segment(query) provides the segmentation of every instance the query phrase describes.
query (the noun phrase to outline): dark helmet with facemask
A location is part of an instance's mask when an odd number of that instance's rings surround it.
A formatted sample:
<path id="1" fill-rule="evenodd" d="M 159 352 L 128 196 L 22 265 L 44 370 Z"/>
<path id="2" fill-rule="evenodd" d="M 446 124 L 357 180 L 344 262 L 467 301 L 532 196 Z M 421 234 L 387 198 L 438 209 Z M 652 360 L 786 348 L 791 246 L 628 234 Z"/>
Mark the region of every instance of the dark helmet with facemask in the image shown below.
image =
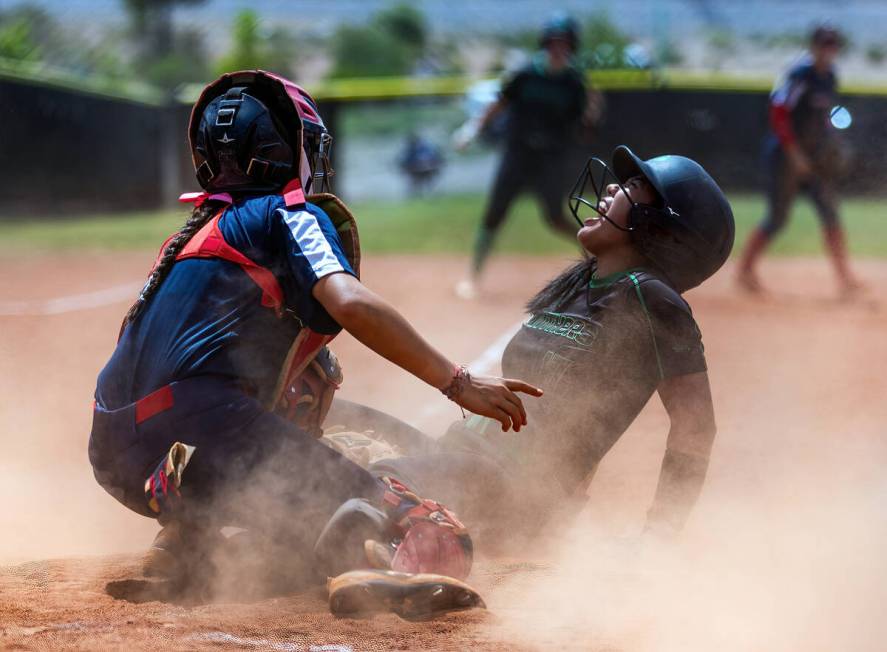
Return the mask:
<path id="1" fill-rule="evenodd" d="M 622 227 L 610 221 L 613 226 L 630 232 L 632 240 L 642 255 L 663 274 L 679 292 L 684 292 L 698 285 L 711 276 L 724 264 L 732 249 L 735 233 L 735 225 L 732 210 L 722 190 L 700 164 L 684 156 L 668 155 L 642 160 L 625 145 L 614 150 L 612 171 L 601 159 L 590 158 L 571 193 L 571 210 L 581 224 L 579 213 L 585 207 L 589 207 L 606 219 L 598 206 L 609 182 L 617 182 L 630 199 L 630 194 L 623 186 L 631 177 L 643 176 L 655 190 L 660 200 L 657 205 L 642 204 L 633 200 L 627 226 Z M 590 190 L 596 195 L 593 203 L 583 196 Z"/>
<path id="2" fill-rule="evenodd" d="M 327 191 L 332 170 L 329 164 L 329 153 L 332 139 L 318 113 L 316 103 L 304 89 L 281 77 L 261 70 L 227 73 L 206 87 L 192 110 L 189 126 L 189 138 L 196 175 L 201 186 L 208 192 L 275 192 L 294 179 L 299 179 L 305 192 Z"/>

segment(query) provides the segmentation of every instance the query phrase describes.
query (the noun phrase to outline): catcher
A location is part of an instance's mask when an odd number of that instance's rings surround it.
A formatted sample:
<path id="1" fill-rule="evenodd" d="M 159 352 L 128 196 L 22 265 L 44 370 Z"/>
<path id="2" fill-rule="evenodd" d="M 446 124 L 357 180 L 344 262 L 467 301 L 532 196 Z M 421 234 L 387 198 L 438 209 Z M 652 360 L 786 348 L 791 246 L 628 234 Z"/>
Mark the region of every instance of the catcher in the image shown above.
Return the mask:
<path id="1" fill-rule="evenodd" d="M 454 515 L 437 503 L 421 498 L 391 476 L 380 480 L 318 440 L 320 426 L 342 376 L 335 359 L 325 346 L 343 327 L 365 345 L 440 390 L 465 409 L 499 420 L 503 429 L 521 430 L 527 416 L 516 391 L 538 396 L 542 392 L 522 381 L 470 376 L 427 343 L 393 307 L 359 283 L 360 250 L 355 219 L 336 197 L 328 193 L 330 137 L 310 95 L 292 82 L 263 71 L 243 71 L 223 75 L 204 90 L 190 114 L 189 138 L 196 175 L 205 192 L 182 196 L 195 207 L 183 228 L 166 241 L 145 285 L 123 322 L 116 349 L 98 377 L 89 455 L 96 479 L 118 502 L 163 525 L 145 561 L 145 574 L 176 578 L 197 575 L 223 540 L 221 527 L 236 526 L 263 539 L 286 544 L 287 557 L 318 578 L 372 565 L 403 572 L 440 572 L 463 579 L 471 567 L 471 539 Z M 422 579 L 386 575 L 387 587 L 395 586 L 395 605 L 428 589 Z M 382 553 L 374 555 L 372 542 L 379 543 Z"/>
<path id="2" fill-rule="evenodd" d="M 571 210 L 582 225 L 576 237 L 591 257 L 563 271 L 528 302 L 529 317 L 505 349 L 501 365 L 505 373 L 525 378 L 545 389 L 545 396 L 528 407 L 531 425 L 520 432 L 499 437 L 488 419 L 478 416 L 454 424 L 440 440 L 411 455 L 377 461 L 370 468 L 379 475 L 393 474 L 421 492 L 429 492 L 456 507 L 476 536 L 487 535 L 492 543 L 542 532 L 547 521 L 579 509 L 598 464 L 654 394 L 658 393 L 671 421 L 656 494 L 648 515 L 646 530 L 666 537 L 681 529 L 703 485 L 716 428 L 701 334 L 682 294 L 706 280 L 721 267 L 733 247 L 734 223 L 731 208 L 719 187 L 699 164 L 682 156 L 660 156 L 644 162 L 624 146 L 614 150 L 612 171 L 601 159 L 590 159 L 572 193 Z M 379 423 L 373 425 L 378 433 L 387 427 Z M 409 439 L 402 426 L 398 436 Z"/>

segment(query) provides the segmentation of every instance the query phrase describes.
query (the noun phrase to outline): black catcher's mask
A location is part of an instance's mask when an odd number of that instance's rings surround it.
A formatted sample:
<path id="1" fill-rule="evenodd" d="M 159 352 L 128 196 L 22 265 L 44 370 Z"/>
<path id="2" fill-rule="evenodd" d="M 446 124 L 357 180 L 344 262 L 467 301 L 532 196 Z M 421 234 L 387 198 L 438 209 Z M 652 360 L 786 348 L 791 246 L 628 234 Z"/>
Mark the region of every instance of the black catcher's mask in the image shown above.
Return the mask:
<path id="1" fill-rule="evenodd" d="M 307 193 L 327 192 L 333 171 L 330 165 L 332 138 L 319 115 L 315 101 L 304 89 L 286 79 L 262 70 L 248 70 L 224 74 L 205 88 L 193 108 L 189 125 L 189 137 L 196 174 L 202 187 L 209 192 L 271 192 L 279 190 L 292 179 L 300 179 L 303 190 Z"/>
<path id="2" fill-rule="evenodd" d="M 245 87 L 232 87 L 226 93 L 215 98 L 206 107 L 196 133 L 195 154 L 203 160 L 196 170 L 199 182 L 206 188 L 230 190 L 274 191 L 295 175 L 294 168 L 297 164 L 287 131 L 274 117 L 263 102 Z"/>

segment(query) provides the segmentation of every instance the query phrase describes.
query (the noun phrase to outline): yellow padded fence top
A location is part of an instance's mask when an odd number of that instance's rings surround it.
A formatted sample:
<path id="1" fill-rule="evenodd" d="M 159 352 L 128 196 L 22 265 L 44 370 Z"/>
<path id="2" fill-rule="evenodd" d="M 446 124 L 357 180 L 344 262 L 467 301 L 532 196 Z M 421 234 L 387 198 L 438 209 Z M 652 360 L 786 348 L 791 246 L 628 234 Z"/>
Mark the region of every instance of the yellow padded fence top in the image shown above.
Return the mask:
<path id="1" fill-rule="evenodd" d="M 658 70 L 594 70 L 587 73 L 589 83 L 597 89 L 607 91 L 631 91 L 658 90 L 768 93 L 773 83 L 773 78 L 719 73 L 703 73 L 674 69 Z M 325 80 L 311 85 L 310 92 L 319 101 L 354 102 L 463 95 L 478 80 L 466 77 L 378 77 L 370 78 Z M 65 70 L 31 62 L 19 62 L 0 58 L 0 80 L 7 79 L 35 85 L 72 90 L 98 96 L 156 106 L 166 103 L 164 95 L 146 84 L 126 80 L 78 76 Z M 844 95 L 887 96 L 887 85 L 851 82 L 842 84 L 840 91 Z M 189 104 L 194 102 L 202 89 L 201 84 L 190 84 L 180 88 L 173 98 L 180 102 Z"/>

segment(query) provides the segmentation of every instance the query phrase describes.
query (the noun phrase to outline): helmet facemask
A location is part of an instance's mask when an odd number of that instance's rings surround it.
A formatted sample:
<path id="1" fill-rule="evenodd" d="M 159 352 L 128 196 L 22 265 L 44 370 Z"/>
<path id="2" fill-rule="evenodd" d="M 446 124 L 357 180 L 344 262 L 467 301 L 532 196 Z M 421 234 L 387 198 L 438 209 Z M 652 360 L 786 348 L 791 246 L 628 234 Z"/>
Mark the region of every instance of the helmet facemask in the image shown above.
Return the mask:
<path id="1" fill-rule="evenodd" d="M 588 160 L 570 193 L 569 205 L 571 212 L 582 228 L 586 219 L 604 220 L 617 229 L 624 232 L 634 232 L 651 214 L 663 212 L 660 207 L 635 201 L 630 192 L 605 162 L 599 158 L 593 157 Z M 615 183 L 632 204 L 627 226 L 622 226 L 607 217 L 604 198 L 608 196 L 607 187 Z M 589 210 L 594 213 L 589 215 Z"/>
<path id="2" fill-rule="evenodd" d="M 332 192 L 331 179 L 335 173 L 330 160 L 333 138 L 325 129 L 321 130 L 305 129 L 303 133 L 303 147 L 310 169 L 310 173 L 302 175 L 306 193 L 318 194 Z"/>
<path id="3" fill-rule="evenodd" d="M 691 159 L 677 155 L 665 155 L 646 160 L 641 159 L 623 145 L 614 150 L 612 169 L 599 159 L 590 158 L 571 192 L 570 208 L 579 223 L 583 223 L 579 212 L 591 210 L 601 219 L 605 219 L 621 230 L 629 232 L 631 241 L 639 253 L 679 291 L 683 292 L 698 285 L 718 270 L 726 260 L 733 245 L 735 226 L 731 208 L 723 192 L 701 165 Z M 606 217 L 602 201 L 609 183 L 615 183 L 625 193 L 631 204 L 626 226 L 622 227 Z M 635 201 L 624 184 L 638 176 L 644 177 L 657 194 L 656 205 Z"/>

